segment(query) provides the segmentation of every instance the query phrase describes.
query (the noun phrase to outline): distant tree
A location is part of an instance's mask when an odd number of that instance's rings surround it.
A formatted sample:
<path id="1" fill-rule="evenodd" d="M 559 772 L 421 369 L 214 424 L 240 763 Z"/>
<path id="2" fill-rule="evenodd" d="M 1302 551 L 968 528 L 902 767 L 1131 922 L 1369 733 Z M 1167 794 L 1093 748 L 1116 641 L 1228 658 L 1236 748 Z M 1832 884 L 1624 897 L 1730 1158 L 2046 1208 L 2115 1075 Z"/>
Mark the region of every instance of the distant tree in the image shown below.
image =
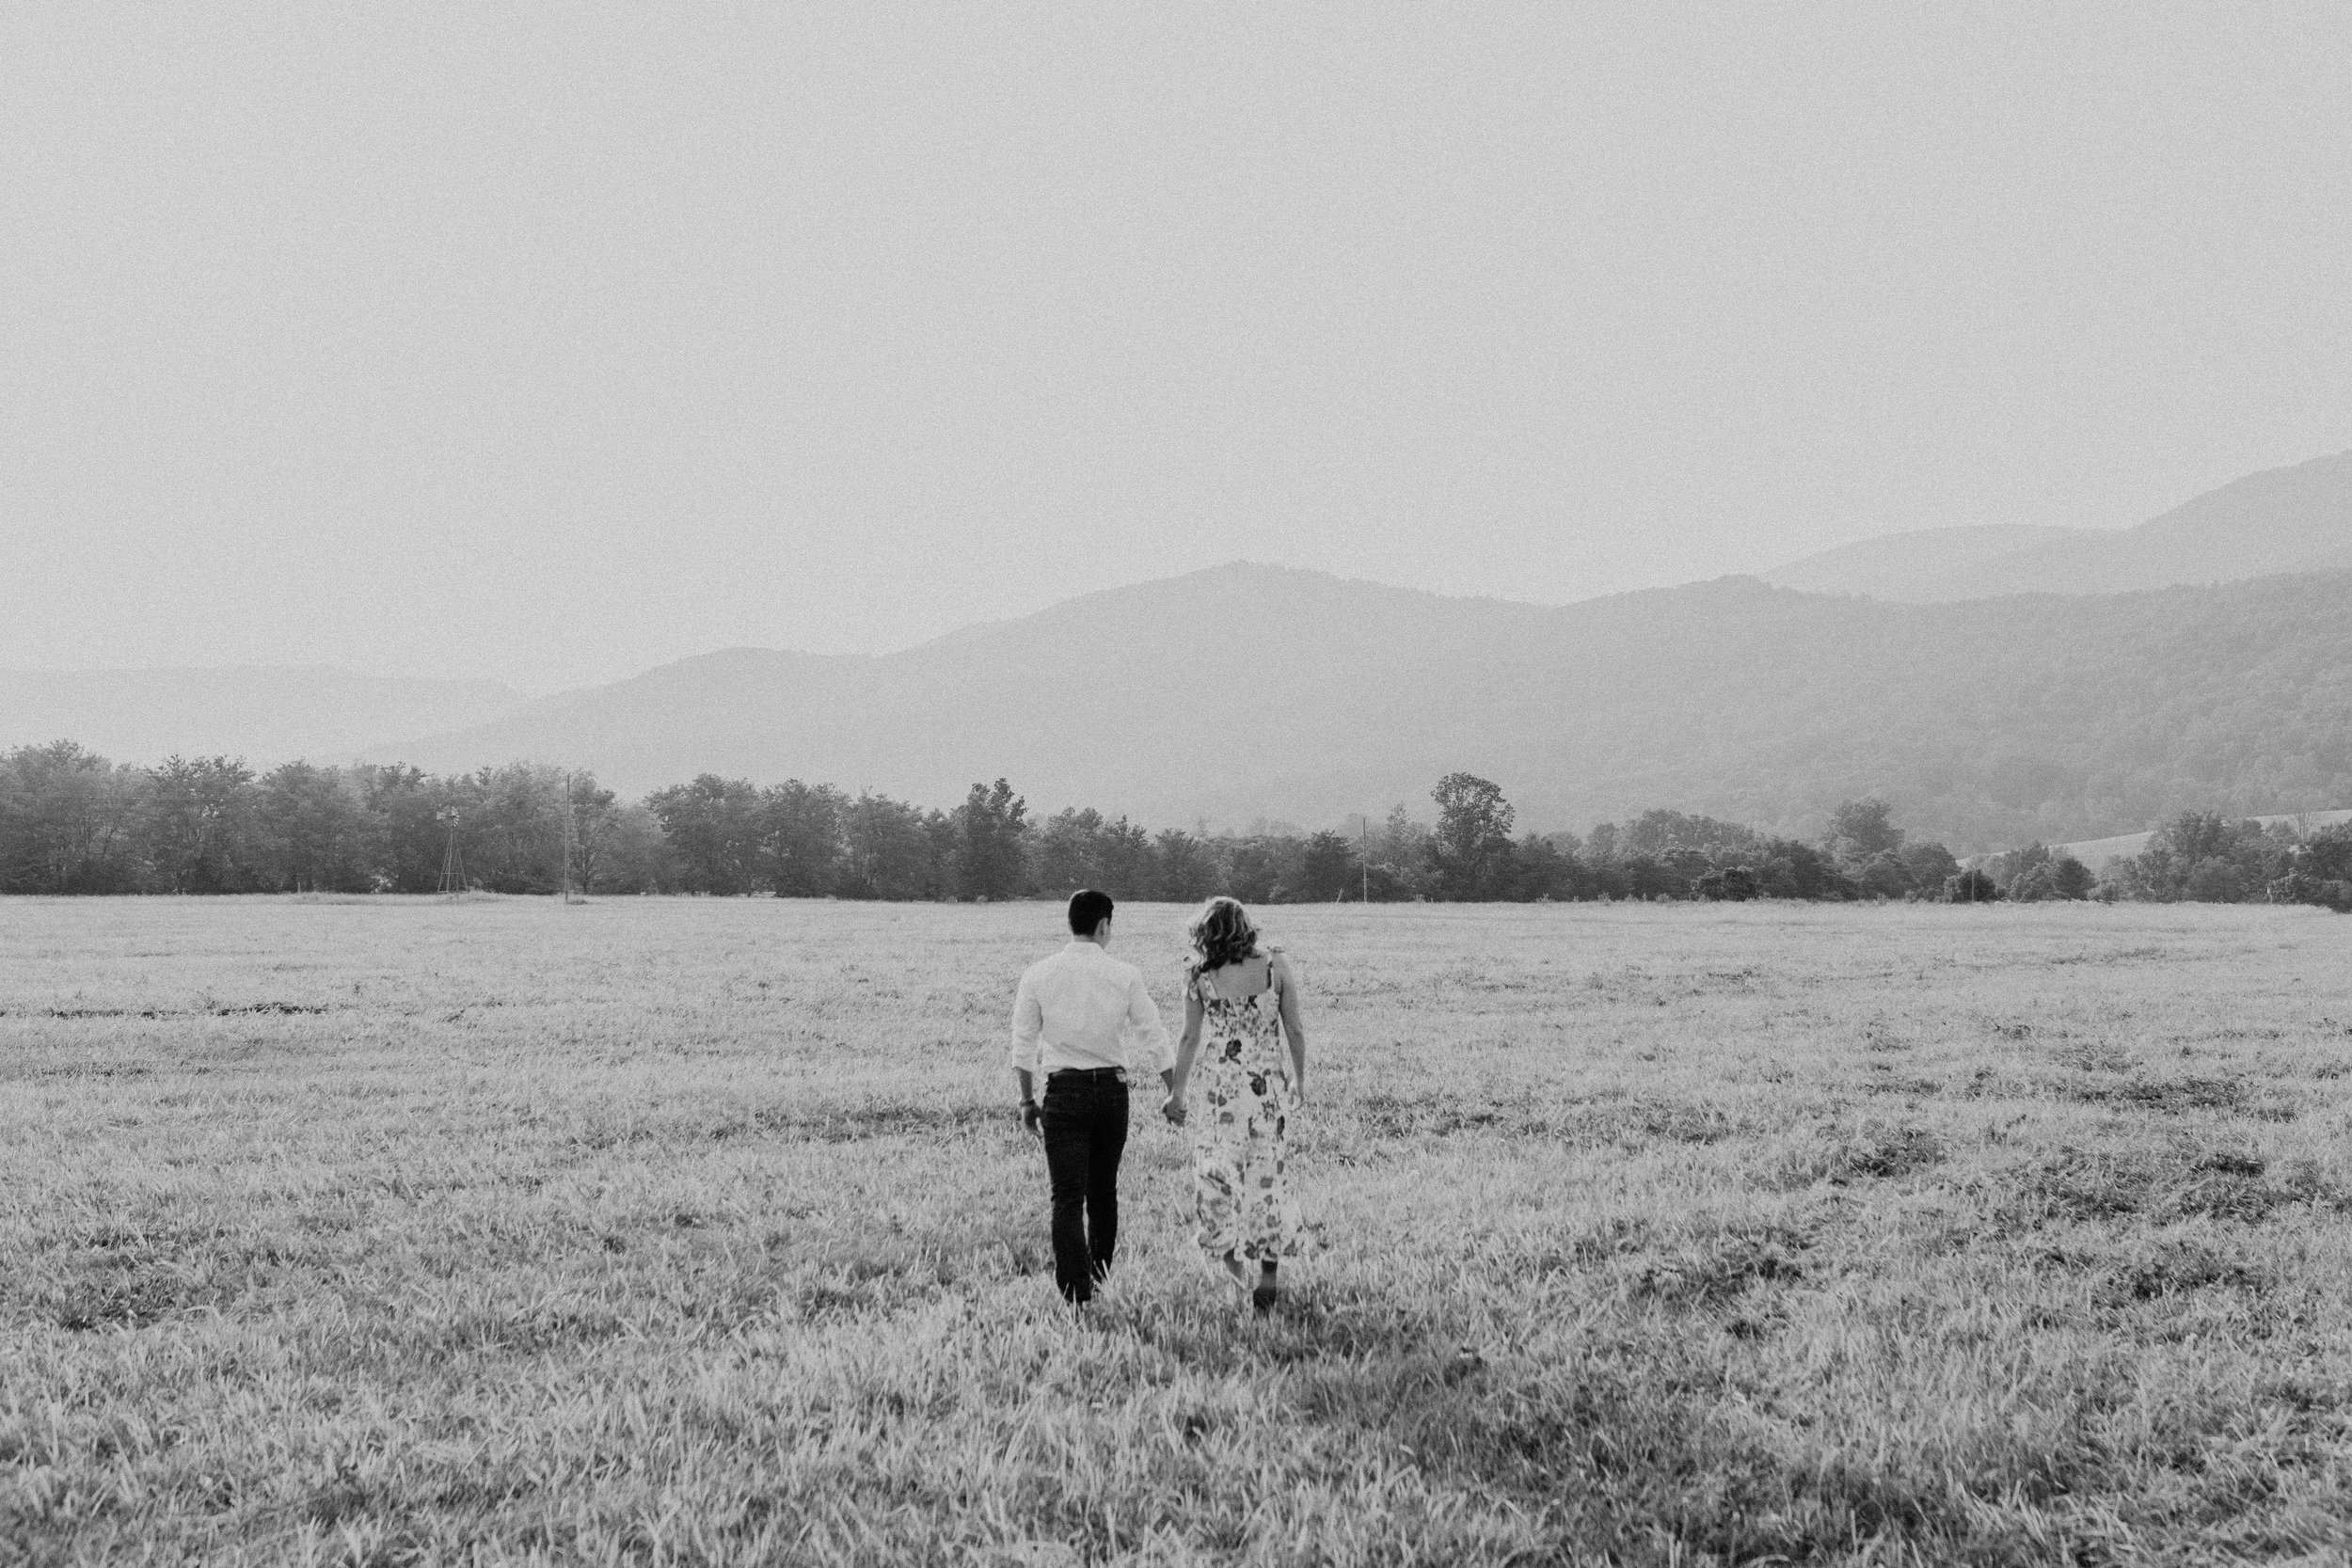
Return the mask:
<path id="1" fill-rule="evenodd" d="M 2018 903 L 2087 898 L 2096 879 L 2077 858 L 2063 851 L 2043 851 L 2018 872 L 2002 882 L 2006 895 Z"/>
<path id="2" fill-rule="evenodd" d="M 36 894 L 117 893 L 136 891 L 145 874 L 140 840 L 147 822 L 152 780 L 144 770 L 115 765 L 69 740 L 23 748 L 0 756 L 0 892 Z"/>
<path id="3" fill-rule="evenodd" d="M 1905 860 L 1898 852 L 1883 851 L 1859 863 L 1848 866 L 1848 875 L 1860 893 L 1867 897 L 1888 899 L 1904 898 L 1917 889 L 1917 879 Z"/>
<path id="4" fill-rule="evenodd" d="M 1944 901 L 1951 903 L 1982 903 L 1997 901 L 2003 897 L 2002 890 L 1990 875 L 1980 869 L 1970 868 L 1960 872 L 1947 880 L 1944 889 Z"/>
<path id="5" fill-rule="evenodd" d="M 1018 895 L 1024 882 L 1024 841 L 1027 825 L 1025 802 L 1014 794 L 1007 780 L 1001 777 L 992 785 L 973 784 L 964 803 L 953 814 L 956 830 L 955 890 L 960 897 L 969 899 L 1003 899 Z"/>
<path id="6" fill-rule="evenodd" d="M 2096 875 L 2081 861 L 2069 852 L 2060 851 L 2055 854 L 2049 867 L 2053 891 L 2058 897 L 2070 900 L 2087 899 L 2096 885 Z"/>
<path id="7" fill-rule="evenodd" d="M 862 793 L 844 812 L 844 863 L 840 889 L 846 895 L 861 898 L 902 900 L 940 897 L 944 894 L 933 833 L 923 812 L 915 806 L 870 793 Z"/>
<path id="8" fill-rule="evenodd" d="M 1306 840 L 1300 861 L 1298 895 L 1311 901 L 1336 901 L 1359 895 L 1361 884 L 1359 866 L 1355 847 L 1345 835 L 1328 830 L 1316 832 Z"/>
<path id="9" fill-rule="evenodd" d="M 2023 847 L 1993 856 L 1985 863 L 1983 867 L 2010 896 L 2014 897 L 2013 885 L 2026 874 L 2048 863 L 2053 854 L 2047 847 L 2037 841 Z"/>
<path id="10" fill-rule="evenodd" d="M 258 885 L 282 890 L 369 891 L 376 882 L 376 866 L 384 851 L 381 830 L 357 780 L 346 777 L 341 769 L 296 761 L 281 765 L 258 781 L 253 805 Z"/>
<path id="11" fill-rule="evenodd" d="M 669 786 L 648 797 L 646 803 L 657 818 L 681 884 L 686 891 L 725 895 L 742 894 L 761 884 L 758 868 L 762 812 L 759 792 L 746 780 L 728 781 L 706 772 L 688 784 Z"/>
<path id="12" fill-rule="evenodd" d="M 1100 813 L 1092 808 L 1067 808 L 1035 825 L 1028 842 L 1028 870 L 1036 891 L 1049 897 L 1066 897 L 1075 890 L 1092 887 L 1110 894 L 1115 898 L 1130 895 L 1123 889 L 1104 886 L 1104 844 L 1107 824 Z"/>
<path id="13" fill-rule="evenodd" d="M 408 765 L 359 765 L 348 769 L 347 780 L 359 799 L 369 824 L 371 888 L 380 892 L 420 893 L 432 891 L 440 860 L 439 825 L 435 819 L 440 782 Z"/>
<path id="14" fill-rule="evenodd" d="M 1922 896 L 1932 897 L 1938 895 L 1947 880 L 1960 871 L 1958 862 L 1942 843 L 1924 842 L 1907 844 L 1899 853 L 1915 887 Z"/>
<path id="15" fill-rule="evenodd" d="M 1899 855 L 1904 842 L 1905 832 L 1892 824 L 1890 804 L 1881 798 L 1843 800 L 1834 811 L 1825 842 L 1841 864 L 1863 864 L 1882 855 Z"/>
<path id="16" fill-rule="evenodd" d="M 1103 889 L 1117 898 L 1139 899 L 1151 896 L 1159 878 L 1152 834 L 1123 816 L 1105 823 L 1097 842 L 1097 859 L 1104 880 Z"/>
<path id="17" fill-rule="evenodd" d="M 961 857 L 962 831 L 958 814 L 934 808 L 924 813 L 922 820 L 925 833 L 930 842 L 931 872 L 935 892 L 929 896 L 943 900 L 953 900 L 957 895 L 956 869 Z"/>
<path id="18" fill-rule="evenodd" d="M 2057 898 L 2053 873 L 2049 864 L 2045 863 L 2032 867 L 2003 884 L 2004 895 L 2011 901 L 2023 903 L 2047 901 Z"/>
<path id="19" fill-rule="evenodd" d="M 1687 866 L 1677 865 L 1655 854 L 1621 854 L 1613 865 L 1612 893 L 1616 896 L 1646 900 L 1689 898 L 1693 895 L 1693 880 Z"/>
<path id="20" fill-rule="evenodd" d="M 2291 877 L 2279 883 L 2279 891 L 2273 894 L 2273 901 L 2315 904 L 2342 912 L 2352 913 L 2352 879 L 2321 880 L 2303 877 Z"/>
<path id="21" fill-rule="evenodd" d="M 1745 825 L 1668 810 L 1650 810 L 1613 832 L 1616 852 L 1666 857 L 1677 851 L 1697 853 L 1712 867 L 1741 857 L 1752 857 L 1759 836 Z"/>
<path id="22" fill-rule="evenodd" d="M 2190 867 L 2183 884 L 2183 893 L 2187 901 L 2234 903 L 2245 901 L 2249 891 L 2248 880 L 2239 867 L 2230 858 L 2216 855 L 2200 861 Z"/>
<path id="23" fill-rule="evenodd" d="M 583 891 L 594 894 L 638 894 L 664 892 L 678 884 L 656 814 L 643 803 L 615 805 L 601 817 L 595 833 L 593 853 L 583 853 L 581 876 Z"/>
<path id="24" fill-rule="evenodd" d="M 2297 871 L 2322 880 L 2352 880 L 2352 822 L 2344 822 L 2321 830 L 2300 843 L 2293 856 Z"/>
<path id="25" fill-rule="evenodd" d="M 1580 895 L 1581 868 L 1573 847 L 1576 841 L 1573 834 L 1540 835 L 1531 833 L 1521 838 L 1515 851 L 1510 896 L 1522 901 L 1572 899 Z"/>
<path id="26" fill-rule="evenodd" d="M 1216 865 L 1212 885 L 1214 893 L 1254 904 L 1267 901 L 1276 883 L 1279 868 L 1256 840 L 1222 836 L 1209 840 Z"/>
<path id="27" fill-rule="evenodd" d="M 2209 859 L 2228 859 L 2234 845 L 2231 824 L 2217 812 L 2185 812 L 2160 829 L 2157 836 L 2175 861 L 2192 866 Z"/>
<path id="28" fill-rule="evenodd" d="M 1516 815 L 1497 784 L 1474 775 L 1458 771 L 1445 776 L 1431 792 L 1438 809 L 1438 821 L 1428 845 L 1427 855 L 1440 896 L 1452 899 L 1480 899 L 1493 897 L 1506 886 L 1514 844 L 1510 833 Z"/>
<path id="29" fill-rule="evenodd" d="M 1695 885 L 1696 895 L 1705 899 L 1727 901 L 1747 901 L 1761 896 L 1762 885 L 1755 872 L 1746 866 L 1731 866 L 1704 875 Z"/>
<path id="30" fill-rule="evenodd" d="M 1766 897 L 1817 900 L 1843 899 L 1854 896 L 1854 885 L 1842 874 L 1829 853 L 1819 846 L 1793 839 L 1774 838 L 1763 842 L 1760 860 L 1754 869 Z"/>
<path id="31" fill-rule="evenodd" d="M 160 883 L 167 892 L 199 894 L 244 891 L 251 882 L 248 835 L 252 800 L 248 788 L 254 775 L 240 763 L 220 755 L 189 759 L 175 754 L 151 771 L 153 806 L 150 845 Z"/>
<path id="32" fill-rule="evenodd" d="M 578 770 L 564 773 L 564 786 L 574 824 L 576 885 L 582 894 L 603 891 L 642 891 L 643 879 L 651 868 L 631 863 L 638 858 L 639 847 L 625 847 L 616 841 L 627 832 L 623 820 L 625 809 L 616 803 L 615 791 L 599 787 L 592 772 Z M 633 880 L 640 885 L 624 888 L 622 883 Z"/>
<path id="33" fill-rule="evenodd" d="M 2154 832 L 2141 854 L 2119 861 L 2110 867 L 2117 895 L 2147 901 L 2238 902 L 2265 890 L 2291 867 L 2298 847 L 2291 832 L 2275 837 L 2251 819 L 2233 823 L 2214 812 L 2182 812 Z"/>
<path id="34" fill-rule="evenodd" d="M 1153 840 L 1154 897 L 1169 902 L 1191 902 L 1206 898 L 1213 892 L 1219 874 L 1216 862 L 1207 843 L 1181 830 L 1163 830 Z"/>
<path id="35" fill-rule="evenodd" d="M 1123 816 L 1112 821 L 1093 808 L 1068 808 L 1032 827 L 1026 841 L 1028 878 L 1034 891 L 1057 898 L 1078 889 L 1091 887 L 1110 894 L 1115 899 L 1152 896 L 1159 879 L 1152 836 Z"/>
<path id="36" fill-rule="evenodd" d="M 2265 891 L 2272 902 L 2321 905 L 2343 912 L 2352 912 L 2352 822 L 2325 829 L 2296 843 L 2284 857 L 2282 866 Z"/>
<path id="37" fill-rule="evenodd" d="M 809 785 L 796 779 L 763 790 L 760 799 L 760 863 L 768 885 L 780 896 L 803 897 L 821 896 L 834 892 L 843 854 L 843 820 L 849 802 L 830 784 Z"/>
<path id="38" fill-rule="evenodd" d="M 461 833 L 468 881 L 493 891 L 513 894 L 547 894 L 558 891 L 563 883 L 564 819 L 568 789 L 565 772 L 554 765 L 516 762 L 482 769 L 455 784 L 453 793 L 462 817 Z M 752 800 L 748 784 L 743 784 L 743 800 Z"/>
<path id="39" fill-rule="evenodd" d="M 1372 895 L 1375 901 L 1409 900 L 1424 895 L 1431 831 L 1425 826 L 1411 820 L 1401 802 L 1390 811 L 1379 832 L 1371 839 Z"/>

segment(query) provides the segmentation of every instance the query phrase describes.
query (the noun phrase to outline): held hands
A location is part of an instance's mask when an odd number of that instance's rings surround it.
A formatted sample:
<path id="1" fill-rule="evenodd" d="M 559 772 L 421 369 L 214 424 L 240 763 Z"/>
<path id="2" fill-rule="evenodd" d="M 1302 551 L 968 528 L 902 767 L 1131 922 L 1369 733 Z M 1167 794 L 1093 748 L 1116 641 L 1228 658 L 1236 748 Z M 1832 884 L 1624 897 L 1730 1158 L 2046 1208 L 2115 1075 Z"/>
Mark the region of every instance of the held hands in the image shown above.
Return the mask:
<path id="1" fill-rule="evenodd" d="M 1042 1139 L 1041 1111 L 1036 1101 L 1024 1101 L 1021 1111 L 1022 1125 L 1027 1133 Z"/>
<path id="2" fill-rule="evenodd" d="M 1182 1091 L 1171 1091 L 1165 1100 L 1162 1109 L 1163 1115 L 1171 1126 L 1184 1126 L 1186 1120 L 1187 1111 Z"/>

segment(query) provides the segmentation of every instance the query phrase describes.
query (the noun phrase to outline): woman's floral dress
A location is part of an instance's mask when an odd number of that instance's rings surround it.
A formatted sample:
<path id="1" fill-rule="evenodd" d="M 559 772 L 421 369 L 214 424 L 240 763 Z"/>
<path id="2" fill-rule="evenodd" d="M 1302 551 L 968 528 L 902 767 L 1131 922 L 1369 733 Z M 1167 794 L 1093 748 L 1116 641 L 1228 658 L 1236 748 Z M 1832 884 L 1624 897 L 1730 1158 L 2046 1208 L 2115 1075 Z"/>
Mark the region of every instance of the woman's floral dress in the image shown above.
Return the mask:
<path id="1" fill-rule="evenodd" d="M 1267 960 L 1267 989 L 1233 1001 L 1220 996 L 1204 973 L 1191 979 L 1203 1009 L 1201 1037 L 1193 1075 L 1202 1091 L 1204 1113 L 1196 1122 L 1194 1159 L 1200 1243 L 1213 1262 L 1232 1254 L 1266 1263 L 1299 1254 L 1300 1220 L 1284 1182 L 1285 1132 L 1292 1094 L 1289 1058 L 1282 1045 L 1278 997 Z"/>

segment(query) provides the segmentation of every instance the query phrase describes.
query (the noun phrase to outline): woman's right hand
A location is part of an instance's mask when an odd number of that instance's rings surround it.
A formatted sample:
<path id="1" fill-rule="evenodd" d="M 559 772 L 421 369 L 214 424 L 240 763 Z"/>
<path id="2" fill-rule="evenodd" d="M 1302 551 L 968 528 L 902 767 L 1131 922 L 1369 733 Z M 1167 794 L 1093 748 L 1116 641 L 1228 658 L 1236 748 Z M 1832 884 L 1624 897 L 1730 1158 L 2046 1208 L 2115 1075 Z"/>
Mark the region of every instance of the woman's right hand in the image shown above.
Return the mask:
<path id="1" fill-rule="evenodd" d="M 1186 1119 L 1187 1112 L 1184 1097 L 1180 1092 L 1170 1092 L 1163 1103 L 1163 1115 L 1171 1126 L 1183 1126 Z"/>

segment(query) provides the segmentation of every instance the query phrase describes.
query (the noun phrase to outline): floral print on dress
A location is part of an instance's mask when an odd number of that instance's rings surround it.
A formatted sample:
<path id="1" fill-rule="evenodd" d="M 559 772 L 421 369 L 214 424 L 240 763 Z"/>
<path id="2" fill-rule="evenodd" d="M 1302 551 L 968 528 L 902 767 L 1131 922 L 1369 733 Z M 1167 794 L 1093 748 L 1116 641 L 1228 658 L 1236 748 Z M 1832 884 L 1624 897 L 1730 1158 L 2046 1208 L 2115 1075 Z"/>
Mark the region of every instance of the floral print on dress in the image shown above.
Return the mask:
<path id="1" fill-rule="evenodd" d="M 1263 1262 L 1296 1257 L 1300 1251 L 1300 1217 L 1284 1181 L 1285 1137 L 1291 1093 L 1290 1068 L 1281 1041 L 1278 995 L 1271 987 L 1251 996 L 1232 1000 L 1219 996 L 1204 974 L 1192 981 L 1203 1009 L 1202 1044 L 1196 1074 L 1207 1113 L 1195 1123 L 1194 1165 L 1200 1243 L 1213 1262 L 1230 1255 Z"/>

